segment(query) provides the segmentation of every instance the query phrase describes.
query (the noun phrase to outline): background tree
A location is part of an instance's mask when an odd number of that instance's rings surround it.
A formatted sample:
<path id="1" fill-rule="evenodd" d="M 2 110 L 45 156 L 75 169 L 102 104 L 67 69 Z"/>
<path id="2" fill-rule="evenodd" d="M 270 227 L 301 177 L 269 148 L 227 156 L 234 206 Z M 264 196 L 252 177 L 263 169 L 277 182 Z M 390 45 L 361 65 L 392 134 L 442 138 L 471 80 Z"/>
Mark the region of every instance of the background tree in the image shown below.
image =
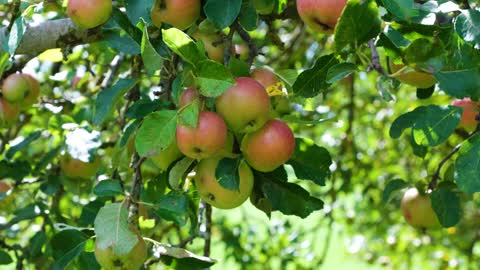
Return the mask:
<path id="1" fill-rule="evenodd" d="M 226 0 L 23 1 L 0 0 L 0 264 L 3 269 L 206 269 L 353 269 L 475 269 L 480 263 L 479 233 L 480 147 L 478 99 L 480 95 L 480 13 L 478 1 L 440 1 Z"/>

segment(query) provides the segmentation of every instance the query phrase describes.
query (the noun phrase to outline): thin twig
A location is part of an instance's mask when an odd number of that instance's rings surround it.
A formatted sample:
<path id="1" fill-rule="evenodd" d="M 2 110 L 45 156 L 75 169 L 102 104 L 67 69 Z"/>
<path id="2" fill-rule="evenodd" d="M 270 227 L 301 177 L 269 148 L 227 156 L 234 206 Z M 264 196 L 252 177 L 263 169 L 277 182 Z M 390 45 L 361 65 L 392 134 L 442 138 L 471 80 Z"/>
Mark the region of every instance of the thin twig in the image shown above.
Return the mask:
<path id="1" fill-rule="evenodd" d="M 381 74 L 385 76 L 389 76 L 388 75 L 385 71 L 381 65 L 380 61 L 380 57 L 376 48 L 374 39 L 372 39 L 368 42 L 369 48 L 370 46 L 372 57 L 371 55 L 372 61 L 371 67 Z"/>
<path id="2" fill-rule="evenodd" d="M 208 257 L 210 256 L 211 244 L 211 236 L 212 216 L 212 207 L 210 204 L 206 203 L 205 207 L 206 223 L 205 222 L 206 227 L 205 232 L 205 241 L 204 252 L 204 256 Z"/>
<path id="3" fill-rule="evenodd" d="M 233 26 L 242 39 L 243 40 L 248 44 L 249 50 L 249 57 L 247 61 L 247 62 L 250 66 L 252 65 L 255 58 L 258 54 L 258 51 L 255 42 L 246 30 L 244 30 L 242 26 L 236 22 L 235 22 Z"/>
<path id="4" fill-rule="evenodd" d="M 11 19 L 7 28 L 7 32 L 10 32 L 13 27 L 14 23 L 18 16 L 17 14 L 18 14 L 20 10 L 20 6 L 21 2 L 20 0 L 14 0 L 13 6 L 11 14 L 12 15 Z"/>

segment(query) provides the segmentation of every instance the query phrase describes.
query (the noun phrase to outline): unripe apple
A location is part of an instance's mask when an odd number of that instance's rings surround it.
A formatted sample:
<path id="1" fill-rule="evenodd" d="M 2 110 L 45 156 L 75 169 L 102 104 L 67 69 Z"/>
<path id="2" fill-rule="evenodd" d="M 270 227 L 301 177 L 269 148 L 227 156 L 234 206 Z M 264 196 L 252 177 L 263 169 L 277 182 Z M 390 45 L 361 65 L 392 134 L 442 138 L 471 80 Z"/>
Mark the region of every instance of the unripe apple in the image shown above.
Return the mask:
<path id="1" fill-rule="evenodd" d="M 270 70 L 266 68 L 262 67 L 261 68 L 257 68 L 251 72 L 251 77 L 264 86 L 265 90 L 269 87 L 273 86 L 280 82 L 276 75 Z"/>
<path id="2" fill-rule="evenodd" d="M 8 76 L 4 81 L 2 85 L 2 94 L 4 99 L 11 103 L 21 102 L 28 93 L 30 89 L 29 83 L 23 74 L 16 73 Z"/>
<path id="3" fill-rule="evenodd" d="M 152 22 L 155 26 L 160 27 L 162 23 L 166 23 L 172 25 L 172 26 L 181 30 L 184 30 L 191 26 L 200 16 L 201 4 L 201 0 L 156 0 L 154 5 L 151 11 L 151 16 Z"/>
<path id="4" fill-rule="evenodd" d="M 210 33 L 206 33 L 201 31 L 197 31 L 191 35 L 196 40 L 202 42 L 204 46 L 208 57 L 212 60 L 223 64 L 224 60 L 225 42 L 222 42 L 222 37 L 214 32 Z"/>
<path id="5" fill-rule="evenodd" d="M 181 108 L 189 104 L 199 97 L 198 91 L 195 88 L 191 87 L 184 91 L 180 97 L 179 104 L 179 108 Z"/>
<path id="6" fill-rule="evenodd" d="M 0 193 L 5 193 L 9 191 L 12 188 L 9 184 L 4 181 L 0 181 Z"/>
<path id="7" fill-rule="evenodd" d="M 85 179 L 89 179 L 96 175 L 97 172 L 100 167 L 101 163 L 101 159 L 97 156 L 94 161 L 90 162 L 86 162 L 73 158 L 67 155 L 61 157 L 60 162 L 60 166 L 64 175 L 67 177 L 72 178 Z"/>
<path id="8" fill-rule="evenodd" d="M 78 28 L 84 29 L 93 28 L 103 24 L 108 21 L 111 15 L 112 11 L 112 0 L 68 0 L 67 13 L 70 18 Z"/>
<path id="9" fill-rule="evenodd" d="M 216 170 L 220 160 L 219 158 L 214 158 L 210 159 L 203 159 L 197 166 L 195 178 L 195 182 L 199 196 L 208 203 L 217 208 L 224 209 L 231 209 L 239 206 L 245 202 L 252 192 L 254 181 L 254 176 L 249 166 L 243 161 L 240 164 L 238 170 L 240 180 L 239 185 L 239 191 L 230 190 L 221 186 L 215 176 Z"/>
<path id="10" fill-rule="evenodd" d="M 264 87 L 252 78 L 244 77 L 235 79 L 236 84 L 223 93 L 216 101 L 217 112 L 222 116 L 230 129 L 236 133 L 243 133 L 255 131 L 262 127 L 270 118 L 270 99 Z"/>
<path id="11" fill-rule="evenodd" d="M 334 29 L 338 20 L 340 17 L 346 5 L 347 0 L 297 0 L 297 10 L 301 18 L 305 23 L 306 25 L 314 30 L 322 32 L 328 31 Z"/>
<path id="12" fill-rule="evenodd" d="M 196 128 L 180 125 L 177 126 L 176 135 L 177 143 L 180 150 L 183 154 L 191 158 L 200 159 L 211 157 L 221 150 L 224 147 L 227 135 L 227 127 L 223 119 L 215 113 L 206 111 L 201 111 L 199 115 L 198 123 Z"/>
<path id="13" fill-rule="evenodd" d="M 292 131 L 286 124 L 279 120 L 274 119 L 266 123 L 261 129 L 251 133 L 247 133 L 244 137 L 241 144 L 241 150 L 246 160 L 250 166 L 256 170 L 263 172 L 269 172 L 274 170 L 289 160 L 293 153 L 295 148 L 295 139 Z"/>
<path id="14" fill-rule="evenodd" d="M 157 154 L 151 157 L 152 162 L 162 171 L 166 171 L 171 164 L 175 161 L 182 157 L 182 153 L 179 149 L 176 142 L 173 142 L 172 144 L 162 151 L 161 151 Z"/>
<path id="15" fill-rule="evenodd" d="M 434 76 L 429 73 L 415 70 L 406 66 L 402 64 L 397 65 L 390 60 L 389 65 L 392 72 L 392 77 L 403 83 L 411 85 L 418 88 L 428 88 L 436 84 L 437 81 Z M 395 74 L 402 69 L 406 69 L 398 74 Z"/>
<path id="16" fill-rule="evenodd" d="M 432 207 L 430 197 L 427 195 L 421 195 L 416 188 L 409 188 L 405 193 L 401 201 L 401 208 L 402 214 L 405 219 L 407 223 L 414 227 L 426 229 L 437 228 L 441 226 L 439 221 Z"/>
<path id="17" fill-rule="evenodd" d="M 27 74 L 23 74 L 29 85 L 29 90 L 27 94 L 23 100 L 20 104 L 21 108 L 26 109 L 30 107 L 34 104 L 37 103 L 39 95 L 40 95 L 40 86 L 38 81 L 32 76 Z"/>
<path id="18" fill-rule="evenodd" d="M 9 127 L 13 125 L 18 119 L 20 112 L 18 105 L 9 103 L 2 98 L 0 98 L 0 127 Z"/>
<path id="19" fill-rule="evenodd" d="M 138 240 L 136 244 L 129 253 L 125 254 L 120 254 L 116 253 L 113 244 L 116 242 L 108 242 L 109 245 L 103 246 L 96 239 L 94 253 L 97 261 L 103 269 L 114 270 L 137 270 L 141 268 L 147 257 L 148 253 L 147 246 L 140 234 L 136 233 Z"/>
<path id="20" fill-rule="evenodd" d="M 465 98 L 463 99 L 457 99 L 452 102 L 452 105 L 463 108 L 463 111 L 459 127 L 462 127 L 470 131 L 475 130 L 479 122 L 476 119 L 477 115 L 479 115 L 480 111 L 480 107 L 478 102 L 474 102 L 469 98 Z"/>

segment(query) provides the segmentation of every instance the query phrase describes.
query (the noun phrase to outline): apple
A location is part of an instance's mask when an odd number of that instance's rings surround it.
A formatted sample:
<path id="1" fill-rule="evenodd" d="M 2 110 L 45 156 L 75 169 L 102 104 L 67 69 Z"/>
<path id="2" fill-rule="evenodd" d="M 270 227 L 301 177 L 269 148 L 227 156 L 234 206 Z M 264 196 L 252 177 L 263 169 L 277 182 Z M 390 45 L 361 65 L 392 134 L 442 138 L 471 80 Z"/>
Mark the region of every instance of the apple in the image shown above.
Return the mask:
<path id="1" fill-rule="evenodd" d="M 20 112 L 18 105 L 9 103 L 2 98 L 0 98 L 0 127 L 9 127 L 13 125 L 18 119 Z"/>
<path id="2" fill-rule="evenodd" d="M 272 106 L 274 111 L 277 115 L 282 116 L 286 114 L 289 114 L 292 110 L 291 105 L 290 107 L 290 102 L 287 97 L 283 96 L 276 96 L 272 98 Z"/>
<path id="3" fill-rule="evenodd" d="M 233 133 L 227 131 L 227 135 L 225 143 L 221 150 L 220 150 L 212 157 L 215 158 L 222 158 L 227 157 L 234 158 L 235 156 L 234 149 L 235 139 Z"/>
<path id="4" fill-rule="evenodd" d="M 189 104 L 199 97 L 198 91 L 193 87 L 190 87 L 184 91 L 180 97 L 179 103 L 179 107 L 181 108 Z"/>
<path id="5" fill-rule="evenodd" d="M 239 187 L 239 191 L 230 190 L 221 186 L 215 176 L 216 169 L 219 163 L 220 158 L 203 159 L 197 166 L 196 173 L 194 180 L 196 185 L 199 196 L 208 203 L 217 208 L 224 209 L 231 209 L 239 206 L 245 202 L 249 197 L 252 191 L 254 182 L 254 177 L 252 171 L 248 165 L 243 160 L 239 166 L 238 171 L 240 179 Z"/>
<path id="6" fill-rule="evenodd" d="M 221 150 L 225 144 L 227 136 L 227 127 L 223 119 L 216 113 L 205 111 L 201 111 L 199 115 L 198 123 L 196 128 L 180 125 L 177 126 L 176 135 L 177 143 L 180 150 L 183 154 L 191 158 L 198 159 L 204 159 L 212 156 Z"/>
<path id="7" fill-rule="evenodd" d="M 200 16 L 201 4 L 201 0 L 156 0 L 154 5 L 151 11 L 151 16 L 152 22 L 156 27 L 161 27 L 162 23 L 166 23 L 172 25 L 172 26 L 181 30 L 184 30 L 191 26 Z"/>
<path id="8" fill-rule="evenodd" d="M 103 269 L 114 270 L 116 269 L 121 270 L 137 270 L 141 268 L 147 258 L 148 253 L 147 246 L 144 240 L 139 233 L 136 233 L 138 240 L 135 246 L 126 254 L 117 254 L 114 246 L 115 242 L 107 242 L 107 245 L 101 245 L 99 241 L 95 241 L 95 248 L 94 253 L 97 261 Z"/>
<path id="9" fill-rule="evenodd" d="M 85 179 L 89 179 L 95 176 L 101 164 L 101 159 L 97 156 L 94 161 L 90 162 L 86 162 L 73 158 L 68 155 L 63 155 L 60 160 L 60 166 L 63 173 L 66 177 L 71 178 Z"/>
<path id="10" fill-rule="evenodd" d="M 235 44 L 234 47 L 234 51 L 236 58 L 240 58 L 238 59 L 243 60 L 245 61 L 248 60 L 249 56 L 249 47 L 245 44 Z"/>
<path id="11" fill-rule="evenodd" d="M 0 193 L 5 193 L 9 191 L 12 188 L 9 184 L 4 181 L 0 181 Z"/>
<path id="12" fill-rule="evenodd" d="M 258 14 L 267 15 L 265 14 L 270 14 L 272 13 L 275 6 L 275 0 L 258 0 L 254 1 L 254 6 Z"/>
<path id="13" fill-rule="evenodd" d="M 162 171 L 166 171 L 172 163 L 173 162 L 177 160 L 181 157 L 182 157 L 182 152 L 180 151 L 176 142 L 173 142 L 172 144 L 165 149 L 161 151 L 157 154 L 151 157 L 152 162 Z"/>
<path id="14" fill-rule="evenodd" d="M 463 99 L 457 99 L 452 102 L 452 105 L 463 108 L 463 111 L 461 119 L 459 126 L 464 128 L 467 130 L 471 131 L 475 130 L 479 122 L 476 119 L 477 115 L 479 115 L 480 111 L 480 107 L 478 102 L 473 101 L 469 98 L 465 98 Z"/>
<path id="15" fill-rule="evenodd" d="M 322 32 L 327 32 L 335 28 L 336 24 L 342 13 L 345 6 L 346 6 L 347 0 L 297 0 L 297 10 L 299 14 L 301 19 L 305 22 L 306 25 L 314 30 Z"/>
<path id="16" fill-rule="evenodd" d="M 36 79 L 32 76 L 27 74 L 23 74 L 29 85 L 29 90 L 27 94 L 23 100 L 20 104 L 21 108 L 26 109 L 30 107 L 34 104 L 37 103 L 40 93 L 40 86 L 38 80 Z"/>
<path id="17" fill-rule="evenodd" d="M 16 73 L 8 76 L 4 81 L 2 85 L 2 92 L 3 98 L 7 101 L 11 103 L 15 103 L 19 102 L 24 99 L 24 98 L 30 90 L 30 86 L 29 83 L 23 74 Z"/>
<path id="18" fill-rule="evenodd" d="M 192 37 L 196 39 L 194 40 L 200 41 L 202 42 L 205 48 L 208 57 L 212 60 L 221 63 L 222 65 L 224 61 L 225 43 L 226 42 L 221 42 L 222 41 L 222 36 L 214 32 L 209 33 L 200 31 L 196 31 L 196 32 L 192 34 Z M 215 42 L 219 42 L 221 43 L 217 44 Z M 214 43 L 216 44 L 215 46 Z"/>
<path id="19" fill-rule="evenodd" d="M 405 219 L 407 223 L 416 228 L 428 229 L 441 227 L 440 223 L 432 207 L 430 199 L 428 195 L 421 195 L 416 188 L 409 188 L 405 193 L 401 201 L 401 208 L 402 214 Z"/>
<path id="20" fill-rule="evenodd" d="M 389 65 L 392 72 L 391 77 L 392 77 L 403 83 L 411 85 L 418 88 L 428 88 L 436 84 L 437 80 L 429 73 L 421 71 L 415 70 L 402 64 L 397 65 L 390 60 Z M 396 73 L 402 69 L 405 70 L 397 74 Z"/>
<path id="21" fill-rule="evenodd" d="M 270 70 L 264 67 L 260 67 L 253 70 L 251 74 L 251 77 L 264 86 L 265 89 L 268 89 L 268 87 L 273 86 L 280 82 L 276 75 Z"/>
<path id="22" fill-rule="evenodd" d="M 101 25 L 108 21 L 111 15 L 112 11 L 112 0 L 68 0 L 67 13 L 70 18 L 77 27 L 82 29 L 93 28 Z"/>
<path id="23" fill-rule="evenodd" d="M 234 133 L 245 133 L 257 130 L 263 126 L 270 119 L 270 99 L 264 87 L 259 83 L 253 79 L 248 77 L 240 77 L 235 80 L 236 84 L 223 93 L 216 101 L 216 108 L 218 113 L 224 118 L 227 125 Z"/>
<path id="24" fill-rule="evenodd" d="M 247 133 L 244 137 L 241 143 L 241 150 L 246 160 L 250 166 L 256 170 L 263 172 L 269 172 L 274 170 L 289 160 L 293 153 L 295 148 L 295 139 L 292 131 L 286 124 L 279 120 L 274 119 L 269 121 L 261 129 L 251 133 Z"/>

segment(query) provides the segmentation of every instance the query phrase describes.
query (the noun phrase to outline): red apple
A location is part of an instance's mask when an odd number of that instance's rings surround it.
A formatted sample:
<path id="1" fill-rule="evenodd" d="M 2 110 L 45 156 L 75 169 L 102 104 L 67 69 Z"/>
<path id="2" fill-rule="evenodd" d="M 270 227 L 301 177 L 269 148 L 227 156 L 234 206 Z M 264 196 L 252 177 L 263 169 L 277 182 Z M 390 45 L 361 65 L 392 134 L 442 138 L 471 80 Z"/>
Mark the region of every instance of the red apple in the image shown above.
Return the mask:
<path id="1" fill-rule="evenodd" d="M 207 55 L 210 59 L 223 64 L 224 60 L 225 44 L 225 42 L 221 42 L 222 36 L 219 35 L 214 32 L 210 33 L 206 33 L 201 31 L 196 31 L 196 32 L 192 34 L 192 37 L 196 39 L 194 40 L 200 41 L 202 42 L 205 48 Z M 220 42 L 219 44 L 218 44 L 214 42 Z"/>
<path id="2" fill-rule="evenodd" d="M 428 195 L 421 195 L 416 188 L 411 188 L 406 191 L 402 199 L 401 204 L 401 208 L 402 214 L 405 219 L 407 223 L 414 227 L 426 229 L 437 228 L 441 226 L 439 221 L 432 207 L 430 199 Z"/>
<path id="3" fill-rule="evenodd" d="M 37 103 L 39 95 L 40 95 L 40 86 L 38 81 L 32 76 L 27 74 L 23 74 L 29 85 L 29 90 L 27 94 L 21 103 L 21 108 L 26 109 L 30 107 L 34 104 Z"/>
<path id="4" fill-rule="evenodd" d="M 177 126 L 176 135 L 177 143 L 180 150 L 183 154 L 191 158 L 200 159 L 211 157 L 221 150 L 225 145 L 227 134 L 227 127 L 223 119 L 215 113 L 206 111 L 202 111 L 199 115 L 198 123 L 196 128 L 180 125 Z"/>
<path id="5" fill-rule="evenodd" d="M 112 11 L 112 0 L 69 0 L 67 8 L 67 14 L 77 27 L 85 29 L 89 28 L 93 28 L 103 24 L 108 21 L 111 15 Z"/>
<path id="6" fill-rule="evenodd" d="M 251 133 L 247 133 L 244 137 L 241 144 L 241 150 L 249 165 L 256 170 L 264 172 L 268 172 L 274 170 L 289 160 L 295 149 L 295 139 L 292 131 L 286 124 L 279 120 L 269 120 L 261 129 Z"/>
<path id="7" fill-rule="evenodd" d="M 467 130 L 471 131 L 475 130 L 479 122 L 476 119 L 477 115 L 479 115 L 480 111 L 480 107 L 478 102 L 473 101 L 469 98 L 465 98 L 463 99 L 457 99 L 452 102 L 452 105 L 463 108 L 463 111 L 461 119 L 459 126 L 464 128 Z"/>
<path id="8" fill-rule="evenodd" d="M 217 112 L 224 118 L 229 128 L 236 133 L 243 133 L 255 131 L 262 127 L 270 118 L 270 99 L 264 87 L 252 78 L 244 77 L 235 79 L 236 85 L 230 88 L 219 97 L 217 98 L 216 103 Z"/>
<path id="9" fill-rule="evenodd" d="M 254 182 L 254 176 L 249 166 L 245 162 L 241 162 L 238 169 L 240 180 L 239 187 L 239 191 L 230 190 L 221 186 L 218 181 L 215 175 L 218 164 L 220 160 L 219 158 L 203 159 L 197 166 L 195 178 L 195 182 L 199 196 L 208 203 L 217 208 L 224 209 L 231 209 L 239 206 L 245 202 L 249 197 L 252 191 Z"/>
<path id="10" fill-rule="evenodd" d="M 14 103 L 22 101 L 29 91 L 30 87 L 29 83 L 23 74 L 16 73 L 8 76 L 4 81 L 2 85 L 2 94 L 4 99 L 10 103 Z"/>
<path id="11" fill-rule="evenodd" d="M 0 127 L 9 127 L 15 123 L 18 119 L 20 112 L 18 105 L 12 104 L 9 103 L 2 98 L 0 98 Z"/>
<path id="12" fill-rule="evenodd" d="M 179 107 L 181 108 L 189 104 L 199 97 L 198 91 L 195 88 L 191 87 L 184 91 L 180 97 L 179 103 Z"/>
<path id="13" fill-rule="evenodd" d="M 342 13 L 345 6 L 346 6 L 347 0 L 297 0 L 297 9 L 300 16 L 307 26 L 317 31 L 323 32 L 331 30 L 335 28 L 336 24 Z"/>
<path id="14" fill-rule="evenodd" d="M 265 89 L 278 83 L 279 83 L 279 80 L 275 74 L 267 68 L 261 67 L 262 68 L 257 68 L 251 73 L 251 77 L 257 81 L 264 86 Z"/>
<path id="15" fill-rule="evenodd" d="M 191 26 L 200 16 L 201 4 L 201 0 L 156 0 L 156 1 L 151 11 L 151 16 L 152 22 L 156 27 L 161 27 L 162 23 L 166 23 L 172 25 L 172 26 L 181 30 L 184 30 Z"/>

